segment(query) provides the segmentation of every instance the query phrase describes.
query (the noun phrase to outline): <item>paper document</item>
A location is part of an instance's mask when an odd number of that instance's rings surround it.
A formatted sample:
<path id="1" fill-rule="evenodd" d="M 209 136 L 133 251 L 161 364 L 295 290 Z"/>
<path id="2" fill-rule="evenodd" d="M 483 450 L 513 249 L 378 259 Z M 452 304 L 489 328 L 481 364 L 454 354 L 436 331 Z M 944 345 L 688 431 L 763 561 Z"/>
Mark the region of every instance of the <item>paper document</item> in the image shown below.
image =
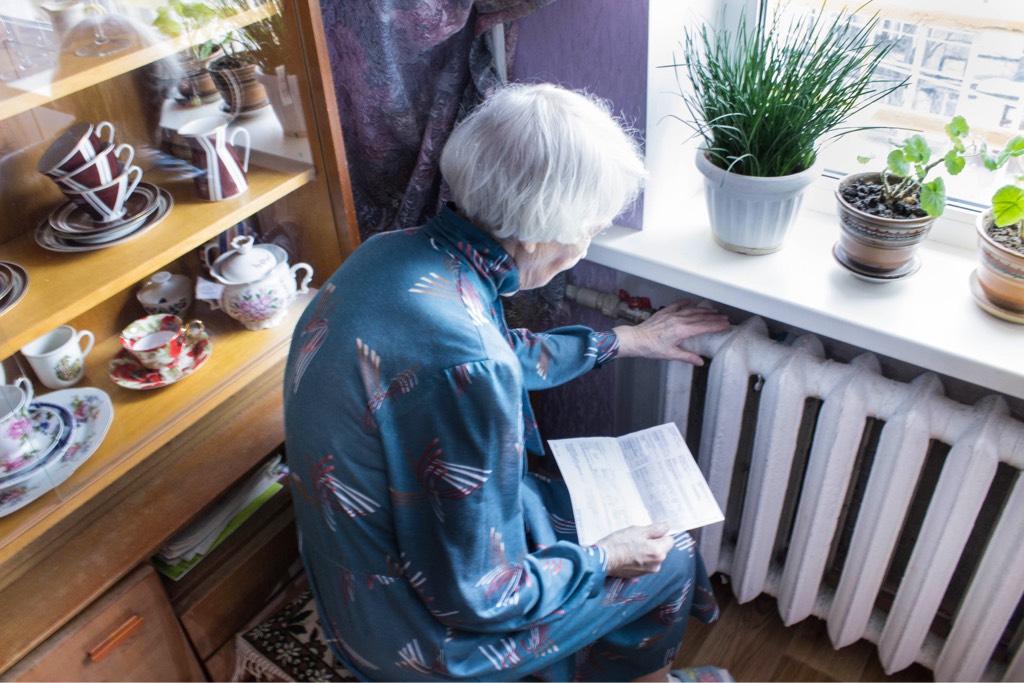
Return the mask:
<path id="1" fill-rule="evenodd" d="M 598 437 L 552 440 L 549 444 L 570 493 L 580 545 L 590 545 L 618 530 L 629 526 L 668 522 L 673 533 L 692 529 L 724 520 L 724 516 L 700 470 L 675 424 L 669 423 L 618 437 Z"/>

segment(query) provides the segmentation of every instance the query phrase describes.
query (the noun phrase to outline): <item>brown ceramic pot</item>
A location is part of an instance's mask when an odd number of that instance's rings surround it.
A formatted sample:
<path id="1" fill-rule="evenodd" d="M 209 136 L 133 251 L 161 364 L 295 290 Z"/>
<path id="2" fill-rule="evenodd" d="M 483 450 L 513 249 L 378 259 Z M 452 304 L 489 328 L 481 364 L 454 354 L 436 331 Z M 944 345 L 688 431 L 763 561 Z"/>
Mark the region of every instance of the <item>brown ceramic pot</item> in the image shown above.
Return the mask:
<path id="1" fill-rule="evenodd" d="M 979 266 L 976 271 L 977 282 L 989 304 L 1015 316 L 1024 316 L 1024 255 L 999 243 L 990 236 L 988 231 L 993 225 L 991 208 L 979 215 L 975 222 L 978 239 Z"/>
<path id="2" fill-rule="evenodd" d="M 918 218 L 885 218 L 873 215 L 852 206 L 842 196 L 842 189 L 863 180 L 880 182 L 879 173 L 862 173 L 848 175 L 841 180 L 835 192 L 841 231 L 838 245 L 855 267 L 884 276 L 908 268 L 915 257 L 918 245 L 925 239 L 935 220 L 931 215 Z"/>
<path id="3" fill-rule="evenodd" d="M 265 88 L 256 78 L 256 64 L 244 62 L 234 57 L 226 56 L 210 62 L 208 69 L 218 90 L 225 102 L 225 111 L 234 116 L 253 112 L 269 105 L 269 101 Z"/>

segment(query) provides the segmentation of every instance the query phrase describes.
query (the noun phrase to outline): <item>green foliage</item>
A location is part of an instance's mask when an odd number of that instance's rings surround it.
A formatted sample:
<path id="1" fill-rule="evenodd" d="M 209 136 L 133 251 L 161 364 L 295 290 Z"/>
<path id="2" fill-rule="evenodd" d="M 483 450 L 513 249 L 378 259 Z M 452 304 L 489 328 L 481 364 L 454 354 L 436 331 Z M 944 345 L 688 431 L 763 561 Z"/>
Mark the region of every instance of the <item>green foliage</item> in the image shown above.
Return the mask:
<path id="1" fill-rule="evenodd" d="M 1022 240 L 1024 240 L 1024 174 L 1015 177 L 1015 182 L 1001 187 L 994 193 L 991 201 L 993 218 L 995 225 L 1001 227 L 1015 225 L 1020 231 Z M 1016 136 L 1008 142 L 998 155 L 985 157 L 985 165 L 991 169 L 999 168 L 1013 158 L 1024 156 L 1024 136 Z"/>
<path id="2" fill-rule="evenodd" d="M 983 154 L 985 150 L 969 140 L 970 127 L 964 117 L 957 115 L 944 127 L 950 148 L 938 157 L 922 134 L 914 134 L 897 143 L 886 158 L 886 165 L 881 174 L 884 201 L 892 207 L 900 202 L 917 203 L 931 217 L 940 216 L 944 211 L 947 201 L 945 181 L 941 176 L 931 177 L 932 172 L 942 166 L 951 177 L 963 172 L 968 157 Z M 857 157 L 863 163 L 870 161 L 870 157 Z"/>
<path id="3" fill-rule="evenodd" d="M 683 59 L 669 66 L 686 75 L 693 89 L 678 88 L 690 118 L 682 119 L 703 141 L 703 148 L 715 165 L 743 175 L 760 176 L 781 176 L 800 172 L 812 166 L 822 145 L 857 128 L 842 127 L 852 116 L 906 84 L 905 79 L 897 82 L 876 77 L 876 70 L 893 45 L 875 44 L 870 37 L 879 17 L 875 14 L 862 26 L 856 26 L 853 14 L 842 12 L 827 21 L 824 6 L 813 16 L 804 15 L 785 24 L 781 8 L 768 18 L 767 0 L 761 0 L 759 18 L 752 29 L 744 14 L 735 30 L 704 27 L 686 31 L 682 45 Z"/>
<path id="4" fill-rule="evenodd" d="M 157 16 L 152 25 L 164 34 L 174 38 L 185 35 L 190 45 L 188 52 L 190 58 L 200 62 L 206 60 L 219 48 L 227 55 L 240 57 L 244 54 L 247 59 L 258 63 L 261 49 L 268 45 L 280 48 L 283 43 L 280 22 L 282 7 L 281 0 L 165 0 L 166 5 L 157 8 Z M 249 9 L 263 8 L 268 11 L 269 16 L 247 25 L 235 28 L 227 20 Z M 212 31 L 214 37 L 207 40 L 200 40 L 200 31 Z"/>

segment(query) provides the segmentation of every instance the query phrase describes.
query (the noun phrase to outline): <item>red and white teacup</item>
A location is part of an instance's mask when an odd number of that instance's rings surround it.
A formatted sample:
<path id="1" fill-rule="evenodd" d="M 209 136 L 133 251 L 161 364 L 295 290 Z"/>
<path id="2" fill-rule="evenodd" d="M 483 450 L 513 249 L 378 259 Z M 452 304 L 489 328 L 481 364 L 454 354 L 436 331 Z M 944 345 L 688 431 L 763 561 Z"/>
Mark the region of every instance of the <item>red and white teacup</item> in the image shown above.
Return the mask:
<path id="1" fill-rule="evenodd" d="M 137 319 L 124 328 L 120 336 L 120 345 L 134 356 L 139 363 L 148 369 L 159 369 L 169 367 L 175 364 L 186 345 L 193 344 L 199 339 L 205 329 L 203 323 L 198 320 L 184 322 L 178 316 L 171 314 L 156 314 Z"/>
<path id="2" fill-rule="evenodd" d="M 103 121 L 95 125 L 87 121 L 80 121 L 62 132 L 41 157 L 37 166 L 38 171 L 52 178 L 62 177 L 76 170 L 101 153 L 108 144 L 113 143 L 115 128 L 110 122 Z M 104 137 L 103 130 L 109 130 L 108 134 Z"/>
<path id="3" fill-rule="evenodd" d="M 108 223 L 117 219 L 124 215 L 125 210 L 124 206 L 127 199 L 137 187 L 142 178 L 142 169 L 137 166 L 131 166 L 109 183 L 93 188 L 77 190 L 67 188 L 62 185 L 61 189 L 68 198 L 85 211 L 96 221 L 102 223 Z"/>
<path id="4" fill-rule="evenodd" d="M 95 188 L 113 182 L 115 178 L 131 166 L 135 153 L 134 147 L 126 143 L 115 145 L 109 142 L 98 155 L 77 169 L 61 177 L 53 179 L 61 189 L 83 190 Z"/>

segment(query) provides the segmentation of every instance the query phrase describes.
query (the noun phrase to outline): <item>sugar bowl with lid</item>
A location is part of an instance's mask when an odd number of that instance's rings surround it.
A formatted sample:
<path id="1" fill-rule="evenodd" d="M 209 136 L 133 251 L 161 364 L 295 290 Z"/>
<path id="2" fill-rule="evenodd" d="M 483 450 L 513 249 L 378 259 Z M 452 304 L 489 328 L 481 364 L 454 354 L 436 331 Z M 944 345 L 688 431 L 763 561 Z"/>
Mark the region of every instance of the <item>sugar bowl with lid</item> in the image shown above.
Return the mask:
<path id="1" fill-rule="evenodd" d="M 219 308 L 251 330 L 267 329 L 278 324 L 285 318 L 288 307 L 298 294 L 307 292 L 313 273 L 312 267 L 304 262 L 289 266 L 287 254 L 282 248 L 271 244 L 255 244 L 252 236 L 244 235 L 232 239 L 232 249 L 221 255 L 211 264 L 210 275 L 223 287 L 218 296 L 206 299 L 214 309 Z"/>

